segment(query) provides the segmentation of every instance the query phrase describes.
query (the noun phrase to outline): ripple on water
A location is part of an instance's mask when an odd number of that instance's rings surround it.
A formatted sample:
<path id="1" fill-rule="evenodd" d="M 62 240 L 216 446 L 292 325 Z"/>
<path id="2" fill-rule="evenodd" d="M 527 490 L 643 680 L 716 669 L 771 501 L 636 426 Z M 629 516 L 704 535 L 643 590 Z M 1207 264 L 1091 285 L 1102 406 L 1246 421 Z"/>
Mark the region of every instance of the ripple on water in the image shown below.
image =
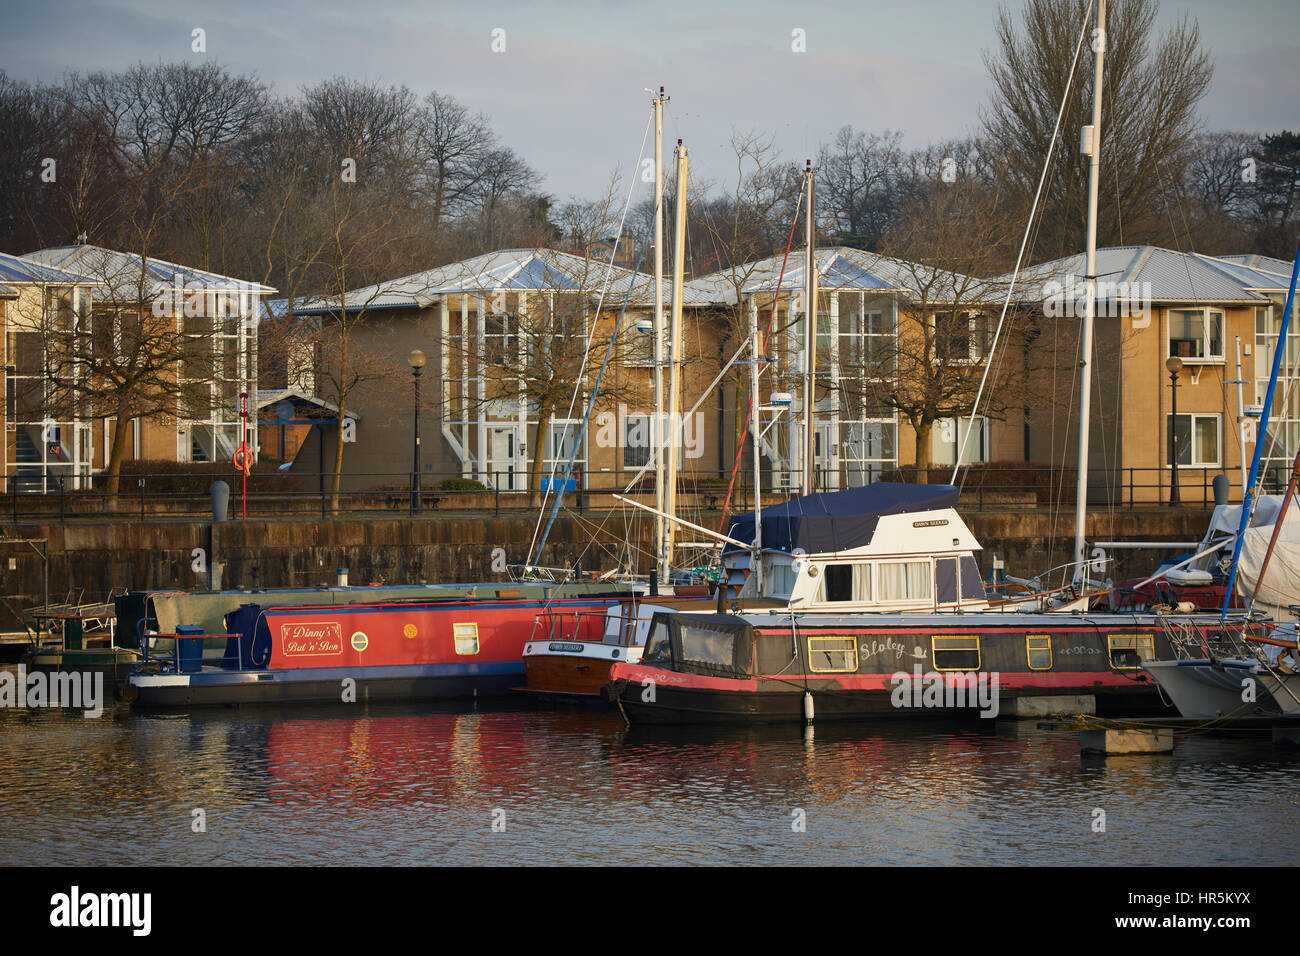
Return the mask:
<path id="1" fill-rule="evenodd" d="M 895 722 L 819 726 L 810 736 L 797 727 L 625 729 L 616 714 L 503 709 L 466 714 L 450 710 L 373 706 L 357 711 L 302 709 L 197 712 L 158 720 L 119 708 L 94 721 L 56 711 L 0 712 L 0 763 L 9 771 L 0 798 L 0 859 L 10 863 L 313 864 L 455 863 L 728 864 L 1294 864 L 1300 854 L 1299 757 L 1260 738 L 1180 737 L 1173 756 L 1082 759 L 1074 735 L 1009 725 L 976 728 Z M 193 810 L 203 809 L 208 832 L 192 833 Z M 1105 810 L 1106 832 L 1092 830 L 1097 809 Z M 1214 833 L 1213 841 L 1187 840 L 1188 832 Z"/>

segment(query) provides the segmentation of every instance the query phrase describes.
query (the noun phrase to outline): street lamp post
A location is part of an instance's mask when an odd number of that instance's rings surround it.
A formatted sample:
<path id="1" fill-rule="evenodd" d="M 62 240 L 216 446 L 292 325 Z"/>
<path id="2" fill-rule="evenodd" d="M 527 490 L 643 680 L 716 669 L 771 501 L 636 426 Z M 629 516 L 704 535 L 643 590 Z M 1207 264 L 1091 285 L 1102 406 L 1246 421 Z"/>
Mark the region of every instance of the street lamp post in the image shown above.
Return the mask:
<path id="1" fill-rule="evenodd" d="M 426 360 L 425 353 L 417 348 L 409 352 L 408 360 L 411 368 L 414 393 L 413 444 L 413 475 L 411 485 L 411 508 L 413 514 L 421 511 L 421 493 L 420 430 L 420 379 Z"/>
<path id="2" fill-rule="evenodd" d="M 1172 397 L 1171 404 L 1171 413 L 1169 433 L 1169 455 L 1171 471 L 1171 481 L 1169 507 L 1176 507 L 1180 505 L 1178 461 L 1178 451 L 1176 446 L 1177 426 L 1177 391 L 1179 374 L 1183 366 L 1181 359 L 1177 356 L 1170 356 L 1164 364 L 1170 375 Z"/>

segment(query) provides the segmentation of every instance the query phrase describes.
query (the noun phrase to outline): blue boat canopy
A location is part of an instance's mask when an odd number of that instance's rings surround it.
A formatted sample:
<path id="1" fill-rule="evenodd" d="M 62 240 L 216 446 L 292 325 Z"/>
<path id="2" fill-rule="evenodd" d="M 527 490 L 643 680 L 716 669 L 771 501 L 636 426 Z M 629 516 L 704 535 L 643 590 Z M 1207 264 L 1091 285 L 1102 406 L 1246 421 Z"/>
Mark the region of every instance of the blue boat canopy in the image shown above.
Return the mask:
<path id="1" fill-rule="evenodd" d="M 951 485 L 879 482 L 860 487 L 799 497 L 761 510 L 763 549 L 791 552 L 798 548 L 809 553 L 837 552 L 868 545 L 872 539 L 880 516 L 955 507 L 959 490 Z M 755 518 L 751 513 L 737 516 L 732 522 L 728 533 L 731 538 L 753 544 Z M 727 545 L 724 554 L 740 551 L 735 545 Z"/>

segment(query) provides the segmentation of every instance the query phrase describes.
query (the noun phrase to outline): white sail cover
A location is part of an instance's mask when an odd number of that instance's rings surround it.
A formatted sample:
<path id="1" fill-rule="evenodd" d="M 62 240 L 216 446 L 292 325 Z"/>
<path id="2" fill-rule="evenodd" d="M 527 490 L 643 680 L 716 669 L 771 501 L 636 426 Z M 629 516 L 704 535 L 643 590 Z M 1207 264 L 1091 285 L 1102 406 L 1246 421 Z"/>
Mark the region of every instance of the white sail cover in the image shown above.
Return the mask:
<path id="1" fill-rule="evenodd" d="M 1293 506 L 1288 511 L 1257 596 L 1254 607 L 1266 611 L 1277 620 L 1296 620 L 1296 615 L 1289 610 L 1289 606 L 1300 604 L 1300 508 Z M 1256 586 L 1273 531 L 1273 525 L 1253 525 L 1245 531 L 1236 580 L 1236 590 L 1243 600 L 1248 599 Z"/>

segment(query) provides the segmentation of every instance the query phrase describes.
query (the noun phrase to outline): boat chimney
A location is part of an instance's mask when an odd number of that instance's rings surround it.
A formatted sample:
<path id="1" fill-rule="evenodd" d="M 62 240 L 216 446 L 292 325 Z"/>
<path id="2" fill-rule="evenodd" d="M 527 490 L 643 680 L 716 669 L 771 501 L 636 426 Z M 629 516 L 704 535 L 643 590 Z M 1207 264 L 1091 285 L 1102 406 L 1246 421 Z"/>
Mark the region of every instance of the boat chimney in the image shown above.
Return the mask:
<path id="1" fill-rule="evenodd" d="M 651 569 L 649 573 L 649 593 L 651 597 L 657 597 L 659 594 L 659 579 L 657 569 Z"/>
<path id="2" fill-rule="evenodd" d="M 337 568 L 337 586 L 341 588 L 345 588 L 349 586 L 349 569 L 345 567 Z"/>

